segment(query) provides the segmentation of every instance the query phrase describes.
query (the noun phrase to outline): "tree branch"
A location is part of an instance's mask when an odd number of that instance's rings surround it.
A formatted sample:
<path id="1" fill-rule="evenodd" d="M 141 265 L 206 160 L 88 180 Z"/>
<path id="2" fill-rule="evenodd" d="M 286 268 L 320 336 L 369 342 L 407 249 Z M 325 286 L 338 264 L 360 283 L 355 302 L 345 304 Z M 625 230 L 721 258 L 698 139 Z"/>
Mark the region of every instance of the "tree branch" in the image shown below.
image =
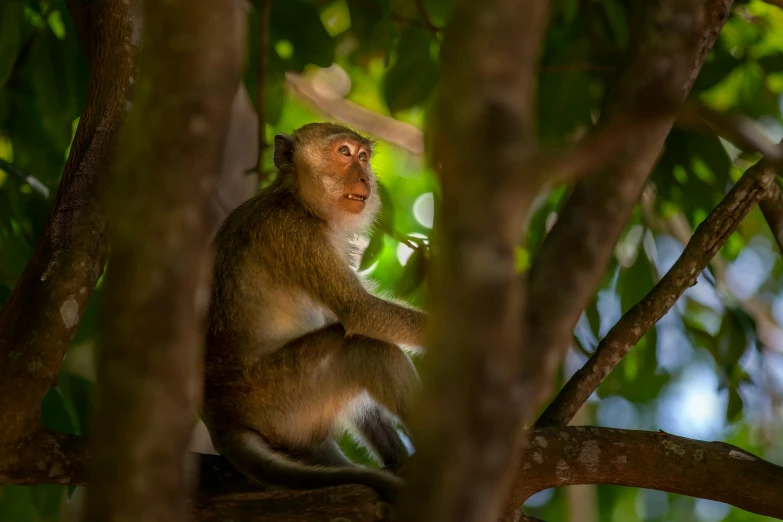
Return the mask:
<path id="1" fill-rule="evenodd" d="M 653 325 L 668 312 L 685 290 L 695 284 L 699 275 L 748 213 L 768 192 L 774 182 L 775 172 L 763 162 L 750 168 L 709 215 L 698 227 L 675 264 L 643 299 L 624 314 L 599 344 L 594 353 L 581 369 L 576 372 L 536 422 L 536 426 L 562 425 L 567 424 L 602 381 Z"/>
<path id="2" fill-rule="evenodd" d="M 767 223 L 770 228 L 779 250 L 783 253 L 783 195 L 779 186 L 775 183 L 773 183 L 765 197 L 759 203 L 760 208 Z"/>
<path id="3" fill-rule="evenodd" d="M 45 429 L 41 429 L 28 439 L 12 448 L 12 451 L 0 454 L 0 485 L 6 484 L 21 485 L 52 484 L 86 485 L 88 447 L 86 437 L 69 435 Z"/>
<path id="4" fill-rule="evenodd" d="M 238 87 L 245 40 L 239 36 L 244 16 L 238 15 L 236 3 L 183 0 L 144 3 L 144 40 L 140 63 L 141 86 L 122 132 L 122 152 L 113 169 L 112 185 L 107 198 L 112 249 L 105 287 L 97 397 L 91 448 L 91 471 L 84 521 L 156 520 L 179 521 L 188 519 L 187 497 L 191 488 L 182 465 L 202 391 L 202 350 L 211 258 L 208 246 L 214 222 L 209 212 L 215 178 L 220 164 L 232 106 Z"/>
<path id="5" fill-rule="evenodd" d="M 550 394 L 554 373 L 570 344 L 573 328 L 603 275 L 616 243 L 642 190 L 645 181 L 657 158 L 675 118 L 673 114 L 634 136 L 617 158 L 620 167 L 606 169 L 578 182 L 531 266 L 528 300 L 532 304 L 525 319 L 528 330 L 526 352 L 534 359 L 524 361 L 525 382 L 533 409 Z M 684 100 L 729 13 L 732 0 L 658 1 L 636 3 L 637 15 L 635 34 L 640 36 L 632 44 L 625 68 L 609 93 L 602 116 L 603 121 L 610 122 L 625 114 L 643 114 L 647 111 L 671 110 Z"/>
<path id="6" fill-rule="evenodd" d="M 704 442 L 658 432 L 575 426 L 538 428 L 526 432 L 526 450 L 517 464 L 528 480 L 517 484 L 511 495 L 517 507 L 532 495 L 547 488 L 584 484 L 602 484 L 653 489 L 723 502 L 757 514 L 783 519 L 783 469 L 734 446 L 720 442 Z M 357 485 L 301 491 L 275 490 L 256 485 L 234 470 L 223 456 L 192 454 L 201 479 L 198 494 L 194 500 L 196 519 L 202 522 L 215 522 L 231 519 L 247 522 L 291 522 L 299 520 L 331 522 L 341 516 L 356 522 L 390 520 L 389 507 L 369 488 Z M 64 452 L 51 451 L 50 468 L 69 469 L 69 474 L 52 475 L 38 470 L 40 455 L 22 455 L 14 469 L 0 467 L 0 484 L 35 484 L 48 483 L 78 485 L 83 484 L 87 445 L 84 437 L 53 434 L 60 438 L 59 445 L 74 449 Z M 517 520 L 521 512 L 513 508 L 505 514 L 505 520 Z M 729 480 L 714 480 L 719 476 Z"/>
<path id="7" fill-rule="evenodd" d="M 374 112 L 343 98 L 324 82 L 319 82 L 316 89 L 314 81 L 296 73 L 288 72 L 286 76 L 287 83 L 295 93 L 327 115 L 358 129 L 396 145 L 414 154 L 424 154 L 424 142 L 422 132 L 414 126 Z"/>
<path id="8" fill-rule="evenodd" d="M 553 152 L 548 150 L 536 152 L 537 171 L 541 172 L 542 181 L 549 185 L 574 181 L 591 174 L 600 169 L 621 167 L 621 159 L 625 150 L 630 146 L 635 146 L 638 134 L 642 134 L 670 119 L 673 112 L 662 110 L 651 114 L 646 111 L 641 114 L 625 114 L 606 124 L 596 128 L 586 137 L 570 148 Z"/>
<path id="9" fill-rule="evenodd" d="M 717 112 L 696 101 L 692 101 L 685 104 L 679 112 L 677 121 L 684 126 L 700 129 L 708 128 L 712 130 L 718 135 L 743 150 L 757 152 L 763 155 L 767 161 L 777 165 L 783 161 L 783 143 L 779 144 L 772 142 L 752 120 L 744 116 L 730 115 Z"/>
<path id="10" fill-rule="evenodd" d="M 122 118 L 133 66 L 132 22 L 126 1 L 108 0 L 77 8 L 83 15 L 79 24 L 81 42 L 86 43 L 91 71 L 85 105 L 62 176 L 56 199 L 47 225 L 29 262 L 0 313 L 0 447 L 16 444 L 33 434 L 38 428 L 41 400 L 56 380 L 58 371 L 95 284 L 102 273 L 107 251 L 104 215 L 100 200 L 104 173 L 118 125 Z"/>
<path id="11" fill-rule="evenodd" d="M 781 351 L 779 344 L 779 339 L 783 338 L 783 331 L 771 316 L 769 304 L 756 294 L 740 302 L 740 306 L 755 322 L 757 335 L 762 344 L 771 349 Z M 693 231 L 686 217 L 681 213 L 677 213 L 663 220 L 654 216 L 652 196 L 646 190 L 642 199 L 642 210 L 648 219 L 665 232 L 675 238 L 684 246 L 690 241 Z M 727 263 L 719 256 L 715 256 L 709 263 L 718 287 L 726 287 L 726 273 Z M 769 194 L 778 189 L 772 184 Z M 760 205 L 770 196 L 768 195 L 761 200 Z M 587 359 L 593 354 L 588 353 Z"/>
<path id="12" fill-rule="evenodd" d="M 519 468 L 527 480 L 517 483 L 512 493 L 513 505 L 519 506 L 533 494 L 548 488 L 580 484 L 602 484 L 652 489 L 723 502 L 757 514 L 783 518 L 783 468 L 765 461 L 737 447 L 720 442 L 704 442 L 663 433 L 590 427 L 551 427 L 532 430 L 529 447 L 525 452 Z M 512 520 L 513 510 L 506 513 L 506 520 Z M 726 480 L 715 480 L 723 476 Z"/>

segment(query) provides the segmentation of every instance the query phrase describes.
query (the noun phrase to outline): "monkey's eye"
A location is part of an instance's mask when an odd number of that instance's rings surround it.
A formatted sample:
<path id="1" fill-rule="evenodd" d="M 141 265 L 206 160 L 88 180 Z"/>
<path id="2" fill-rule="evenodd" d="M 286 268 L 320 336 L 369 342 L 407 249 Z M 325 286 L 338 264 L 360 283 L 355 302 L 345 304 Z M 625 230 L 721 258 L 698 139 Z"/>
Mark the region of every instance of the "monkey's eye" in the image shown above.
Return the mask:
<path id="1" fill-rule="evenodd" d="M 337 151 L 346 156 L 350 156 L 350 151 L 348 147 L 346 146 L 341 146 Z"/>
<path id="2" fill-rule="evenodd" d="M 360 161 L 365 162 L 369 159 L 368 158 L 367 153 L 363 152 L 359 154 L 359 157 Z"/>

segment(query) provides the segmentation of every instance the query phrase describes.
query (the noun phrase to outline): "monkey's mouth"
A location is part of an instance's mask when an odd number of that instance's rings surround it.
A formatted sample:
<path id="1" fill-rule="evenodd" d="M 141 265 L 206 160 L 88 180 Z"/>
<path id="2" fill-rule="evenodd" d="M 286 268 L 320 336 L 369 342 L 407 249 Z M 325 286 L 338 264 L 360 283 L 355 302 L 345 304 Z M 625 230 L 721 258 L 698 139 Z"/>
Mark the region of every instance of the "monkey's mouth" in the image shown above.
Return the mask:
<path id="1" fill-rule="evenodd" d="M 368 197 L 357 194 L 347 194 L 343 196 L 347 199 L 359 201 L 363 202 L 367 200 L 367 198 Z"/>

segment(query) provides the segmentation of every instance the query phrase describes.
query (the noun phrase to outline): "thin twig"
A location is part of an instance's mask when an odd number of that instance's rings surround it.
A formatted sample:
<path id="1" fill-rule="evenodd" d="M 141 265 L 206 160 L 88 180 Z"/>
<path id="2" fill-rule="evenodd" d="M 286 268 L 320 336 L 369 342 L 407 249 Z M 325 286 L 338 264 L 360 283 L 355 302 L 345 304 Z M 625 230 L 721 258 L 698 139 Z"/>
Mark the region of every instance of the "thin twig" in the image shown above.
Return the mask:
<path id="1" fill-rule="evenodd" d="M 41 181 L 34 177 L 27 175 L 14 165 L 0 158 L 0 169 L 16 177 L 21 181 L 30 185 L 35 191 L 39 193 L 45 198 L 49 198 L 49 189 Z"/>
<path id="2" fill-rule="evenodd" d="M 418 249 L 421 245 L 416 244 L 410 240 L 407 236 L 401 234 L 384 223 L 381 223 L 379 226 L 382 231 L 388 236 L 411 249 L 414 250 Z"/>
<path id="3" fill-rule="evenodd" d="M 764 163 L 760 163 L 748 170 L 697 229 L 674 265 L 642 300 L 625 313 L 599 344 L 594 353 L 581 369 L 570 379 L 537 421 L 535 426 L 566 425 L 609 373 L 635 345 L 651 327 L 667 313 L 686 290 L 695 284 L 699 275 L 748 213 L 767 193 L 774 181 L 775 173 Z"/>

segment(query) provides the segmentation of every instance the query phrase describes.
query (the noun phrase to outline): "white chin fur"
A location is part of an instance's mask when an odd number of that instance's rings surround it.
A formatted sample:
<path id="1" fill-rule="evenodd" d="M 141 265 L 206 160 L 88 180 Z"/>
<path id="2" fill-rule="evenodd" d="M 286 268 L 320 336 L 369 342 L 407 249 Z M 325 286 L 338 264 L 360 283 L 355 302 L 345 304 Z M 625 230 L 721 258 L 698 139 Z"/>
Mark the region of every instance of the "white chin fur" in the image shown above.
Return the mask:
<path id="1" fill-rule="evenodd" d="M 374 223 L 379 207 L 379 202 L 377 197 L 371 197 L 366 200 L 364 209 L 359 214 L 354 214 L 344 211 L 339 211 L 332 215 L 339 216 L 331 222 L 332 227 L 338 230 L 351 234 L 362 234 L 368 231 Z"/>

